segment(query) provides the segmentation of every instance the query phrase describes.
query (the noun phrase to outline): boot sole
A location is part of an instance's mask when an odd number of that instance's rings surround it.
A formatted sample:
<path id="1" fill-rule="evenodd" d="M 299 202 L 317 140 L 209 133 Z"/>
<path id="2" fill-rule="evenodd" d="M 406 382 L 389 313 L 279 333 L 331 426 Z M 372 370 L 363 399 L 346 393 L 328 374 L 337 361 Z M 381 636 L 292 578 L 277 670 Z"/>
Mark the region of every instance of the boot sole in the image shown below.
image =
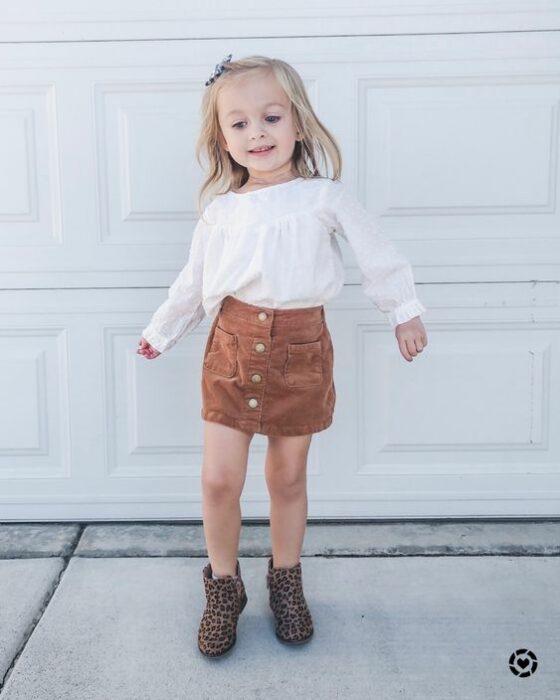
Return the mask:
<path id="1" fill-rule="evenodd" d="M 235 646 L 237 640 L 235 637 L 233 644 L 224 651 L 218 654 L 208 654 L 198 647 L 201 654 L 207 658 L 222 658 L 227 655 L 232 651 L 234 646 Z"/>
<path id="2" fill-rule="evenodd" d="M 277 639 L 278 639 L 285 644 L 290 645 L 299 645 L 304 644 L 310 641 L 313 636 L 313 631 L 309 636 L 304 639 L 300 640 L 293 640 L 285 639 L 278 634 L 278 632 L 275 632 Z"/>

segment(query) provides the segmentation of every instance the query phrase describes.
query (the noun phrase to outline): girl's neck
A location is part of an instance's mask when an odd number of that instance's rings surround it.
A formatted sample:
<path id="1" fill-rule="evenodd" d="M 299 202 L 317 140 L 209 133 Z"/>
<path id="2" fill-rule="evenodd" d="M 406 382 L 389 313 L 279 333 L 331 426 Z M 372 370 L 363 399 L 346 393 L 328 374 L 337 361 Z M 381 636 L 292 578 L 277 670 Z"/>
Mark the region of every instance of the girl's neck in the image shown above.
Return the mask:
<path id="1" fill-rule="evenodd" d="M 250 175 L 249 178 L 237 192 L 241 193 L 258 189 L 274 185 L 282 184 L 294 180 L 300 176 L 296 173 L 290 171 L 273 178 L 254 177 Z"/>

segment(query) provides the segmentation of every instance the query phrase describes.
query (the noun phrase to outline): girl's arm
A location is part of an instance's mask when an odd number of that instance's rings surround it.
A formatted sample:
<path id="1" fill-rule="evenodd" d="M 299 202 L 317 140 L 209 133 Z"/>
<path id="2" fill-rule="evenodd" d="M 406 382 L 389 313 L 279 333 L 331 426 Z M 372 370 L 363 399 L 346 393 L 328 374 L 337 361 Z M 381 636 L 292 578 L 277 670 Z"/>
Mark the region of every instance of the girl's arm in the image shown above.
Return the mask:
<path id="1" fill-rule="evenodd" d="M 332 211 L 337 225 L 337 233 L 347 240 L 354 252 L 362 274 L 362 285 L 364 293 L 387 318 L 393 328 L 427 311 L 416 295 L 411 264 L 398 250 L 393 243 L 381 230 L 373 217 L 341 181 L 333 181 L 333 188 L 329 193 L 329 201 L 326 206 Z"/>
<path id="2" fill-rule="evenodd" d="M 168 297 L 154 313 L 149 324 L 142 332 L 142 336 L 158 351 L 162 353 L 174 346 L 183 336 L 192 331 L 198 326 L 205 316 L 205 311 L 202 304 L 202 290 L 205 238 L 208 233 L 208 227 L 200 218 L 193 233 L 188 260 L 184 267 L 168 290 Z"/>

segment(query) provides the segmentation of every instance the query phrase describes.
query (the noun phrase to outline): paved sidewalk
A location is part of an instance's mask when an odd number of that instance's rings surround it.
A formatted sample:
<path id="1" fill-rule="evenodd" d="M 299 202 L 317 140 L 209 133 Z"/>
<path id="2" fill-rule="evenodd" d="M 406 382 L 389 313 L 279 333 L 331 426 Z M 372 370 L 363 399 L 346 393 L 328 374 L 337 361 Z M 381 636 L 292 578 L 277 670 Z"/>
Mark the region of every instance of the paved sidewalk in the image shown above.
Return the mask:
<path id="1" fill-rule="evenodd" d="M 268 526 L 243 524 L 239 559 L 249 601 L 238 623 L 238 641 L 232 652 L 222 659 L 207 659 L 199 653 L 195 638 L 205 602 L 201 569 L 207 561 L 201 525 L 180 524 L 0 524 L 0 700 L 194 700 L 302 698 L 341 699 L 488 700 L 557 700 L 560 696 L 560 522 L 435 522 L 360 524 L 308 524 L 302 559 L 304 589 L 314 619 L 315 633 L 309 644 L 291 648 L 275 639 L 272 614 L 268 606 L 265 573 L 270 547 Z M 510 654 L 523 648 L 536 654 L 537 668 L 525 678 L 518 674 L 533 668 L 530 655 L 522 654 L 512 673 L 508 665 Z"/>

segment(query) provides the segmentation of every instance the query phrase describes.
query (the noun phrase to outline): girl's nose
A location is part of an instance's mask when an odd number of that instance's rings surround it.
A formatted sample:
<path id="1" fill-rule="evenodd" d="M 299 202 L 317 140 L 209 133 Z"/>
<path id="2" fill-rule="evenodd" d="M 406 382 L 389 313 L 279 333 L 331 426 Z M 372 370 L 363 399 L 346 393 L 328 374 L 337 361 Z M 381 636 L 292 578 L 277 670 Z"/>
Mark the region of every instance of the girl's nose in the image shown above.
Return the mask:
<path id="1" fill-rule="evenodd" d="M 264 127 L 260 126 L 255 126 L 251 134 L 251 140 L 253 141 L 257 141 L 265 136 L 266 136 L 266 130 Z"/>

